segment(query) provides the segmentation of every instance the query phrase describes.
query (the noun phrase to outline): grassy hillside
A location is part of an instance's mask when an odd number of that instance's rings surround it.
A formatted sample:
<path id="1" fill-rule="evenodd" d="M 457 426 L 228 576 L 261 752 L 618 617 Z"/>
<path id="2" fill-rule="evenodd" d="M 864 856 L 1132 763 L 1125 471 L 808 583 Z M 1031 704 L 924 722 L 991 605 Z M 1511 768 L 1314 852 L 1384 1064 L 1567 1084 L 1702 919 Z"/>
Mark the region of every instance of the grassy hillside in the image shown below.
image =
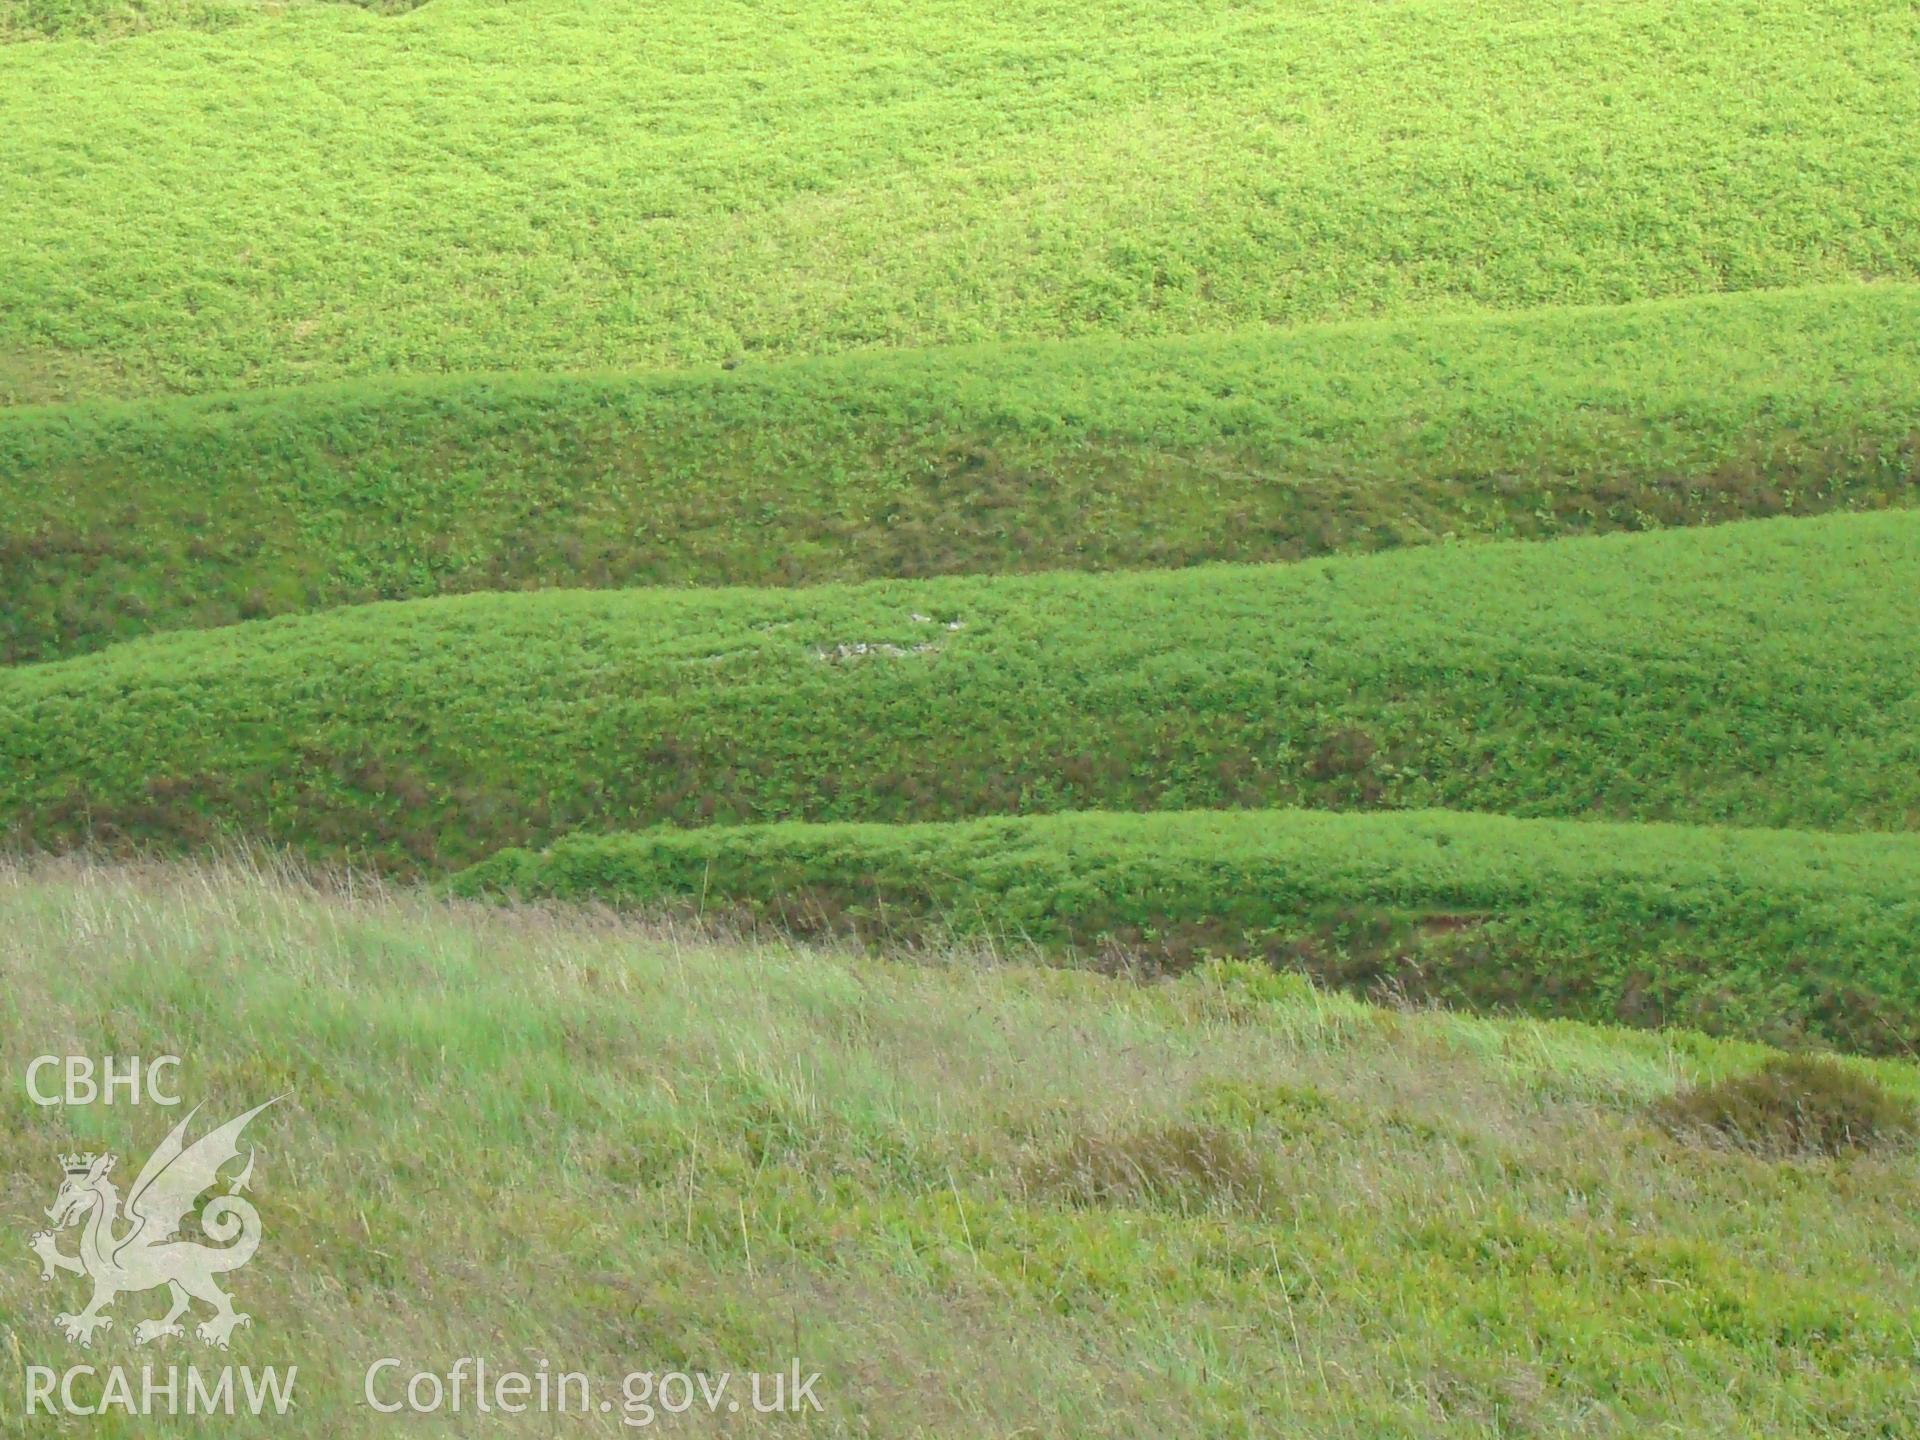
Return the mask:
<path id="1" fill-rule="evenodd" d="M 1179 969 L 1206 955 L 1258 956 L 1332 984 L 1445 1003 L 1823 1043 L 1858 1052 L 1920 1053 L 1920 838 L 1544 821 L 1433 812 L 1362 816 L 1274 810 L 1000 818 L 958 824 L 724 827 L 571 838 L 540 854 L 509 850 L 456 877 L 461 892 L 693 907 L 811 933 L 855 931 L 885 944 L 925 944 L 931 935 L 1011 939 Z"/>
<path id="2" fill-rule="evenodd" d="M 1908 0 L 1626 0 L 1554 13 L 1524 1 L 1222 5 L 1190 0 L 914 4 L 819 0 L 777 5 L 681 0 L 437 0 L 398 18 L 343 4 L 261 7 L 258 19 L 212 31 L 177 26 L 106 43 L 83 39 L 0 47 L 0 187 L 11 203 L 0 236 L 0 397 L 30 400 L 216 389 L 423 371 L 628 367 L 1081 333 L 1164 334 L 1381 315 L 1618 302 L 1715 291 L 1919 276 L 1920 20 Z"/>
<path id="3" fill-rule="evenodd" d="M 1430 548 L 1356 559 L 1138 574 L 945 579 L 798 590 L 554 592 L 375 605 L 138 641 L 72 661 L 0 670 L 0 812 L 15 843 L 66 844 L 86 836 L 196 844 L 228 826 L 317 853 L 427 869 L 476 860 L 503 844 L 540 843 L 572 829 L 776 819 L 920 820 L 1085 808 L 1424 807 L 1821 829 L 1920 828 L 1920 513 L 1898 512 L 1542 543 Z"/>
<path id="4" fill-rule="evenodd" d="M 360 601 L 537 585 L 747 584 L 1289 558 L 1461 536 L 1534 536 L 1901 503 L 1920 495 L 1920 286 L 1882 285 L 1562 311 L 1164 340 L 991 346 L 636 377 L 493 376 L 432 382 L 386 381 L 204 399 L 0 410 L 0 662 L 53 658 L 142 633 Z"/>
<path id="5" fill-rule="evenodd" d="M 739 945 L 562 912 L 460 909 L 358 887 L 352 900 L 227 871 L 0 866 L 0 1047 L 33 1055 L 56 1035 L 82 1053 L 184 1053 L 181 1090 L 223 1117 L 286 1091 L 254 1131 L 264 1244 L 233 1286 L 255 1323 L 234 1336 L 234 1364 L 299 1364 L 299 1410 L 271 1428 L 298 1437 L 392 1433 L 360 1400 L 365 1366 L 382 1355 L 437 1373 L 478 1348 L 496 1366 L 578 1368 L 613 1398 L 631 1369 L 774 1370 L 795 1356 L 822 1377 L 808 1435 L 1115 1436 L 1264 1434 L 1250 1415 L 1281 1414 L 1315 1437 L 1645 1436 L 1682 1414 L 1703 1434 L 1901 1434 L 1910 1413 L 1920 1240 L 1911 1145 L 1839 1159 L 1772 1160 L 1671 1137 L 1655 1120 L 1676 1088 L 1755 1070 L 1764 1051 L 1701 1039 L 1379 1011 L 1233 968 L 1148 988 L 1078 973 L 965 963 L 911 965 Z M 143 1157 L 175 1115 L 146 1105 L 56 1111 L 1 1107 L 0 1215 L 24 1243 L 60 1180 L 55 1155 L 78 1146 Z M 78 1281 L 43 1285 L 26 1253 L 0 1269 L 0 1342 L 14 1406 L 22 1366 L 76 1362 L 49 1322 Z M 86 1364 L 153 1362 L 128 1340 L 143 1297 L 126 1297 Z M 1920 1097 L 1920 1073 L 1888 1062 L 1870 1068 L 1893 1093 Z M 617 1413 L 553 1421 L 585 1434 L 623 1434 Z"/>
<path id="6" fill-rule="evenodd" d="M 1909 0 L 1270 0 L 0 0 L 0 1054 L 180 1057 L 182 1098 L 224 1119 L 280 1095 L 249 1134 L 266 1244 L 233 1285 L 252 1321 L 223 1360 L 300 1370 L 291 1437 L 386 1435 L 366 1367 L 396 1356 L 386 1395 L 480 1355 L 491 1369 L 584 1371 L 601 1406 L 530 1430 L 931 1437 L 1848 1437 L 1914 1433 L 1920 1229 L 1920 6 Z M 0 1432 L 190 1436 L 198 1423 L 25 1418 L 30 1366 L 220 1364 L 189 1336 L 134 1344 L 159 1297 L 127 1295 L 90 1350 L 60 1332 L 84 1287 L 32 1263 L 68 1151 L 112 1151 L 129 1177 L 181 1113 L 148 1105 L 40 1106 L 14 1090 L 1 1119 Z M 818 1372 L 818 1414 L 676 1416 L 636 1372 L 778 1372 Z M 452 1414 L 421 1431 L 519 1428 Z"/>

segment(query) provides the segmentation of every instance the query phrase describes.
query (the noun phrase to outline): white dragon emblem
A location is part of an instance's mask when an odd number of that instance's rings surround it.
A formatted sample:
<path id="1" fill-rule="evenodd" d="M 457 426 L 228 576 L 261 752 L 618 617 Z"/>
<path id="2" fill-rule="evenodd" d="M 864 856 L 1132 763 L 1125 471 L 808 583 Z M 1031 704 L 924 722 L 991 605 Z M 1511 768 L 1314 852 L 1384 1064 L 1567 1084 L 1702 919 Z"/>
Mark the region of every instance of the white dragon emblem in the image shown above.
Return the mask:
<path id="1" fill-rule="evenodd" d="M 195 1327 L 199 1339 L 225 1349 L 234 1328 L 250 1323 L 250 1316 L 235 1311 L 230 1297 L 215 1284 L 215 1276 L 243 1267 L 254 1255 L 261 1237 L 260 1217 L 252 1204 L 239 1196 L 252 1176 L 253 1154 L 225 1192 L 210 1198 L 200 1213 L 200 1227 L 213 1246 L 179 1238 L 177 1230 L 199 1197 L 216 1184 L 221 1167 L 239 1156 L 238 1138 L 247 1124 L 276 1101 L 269 1100 L 186 1146 L 183 1138 L 197 1106 L 160 1143 L 134 1180 L 122 1216 L 119 1192 L 109 1178 L 117 1158 L 113 1154 L 61 1156 L 65 1177 L 52 1207 L 45 1212 L 54 1227 L 34 1235 L 29 1246 L 42 1262 L 42 1280 L 51 1280 L 57 1271 L 87 1275 L 95 1287 L 90 1302 L 79 1314 L 60 1313 L 53 1322 L 82 1347 L 91 1346 L 94 1331 L 111 1327 L 113 1320 L 102 1312 L 123 1292 L 141 1292 L 164 1285 L 170 1288 L 171 1305 L 164 1318 L 141 1321 L 133 1330 L 136 1344 L 185 1333 L 179 1321 L 196 1298 L 215 1308 L 213 1316 Z M 77 1256 L 57 1249 L 58 1232 L 85 1220 Z"/>

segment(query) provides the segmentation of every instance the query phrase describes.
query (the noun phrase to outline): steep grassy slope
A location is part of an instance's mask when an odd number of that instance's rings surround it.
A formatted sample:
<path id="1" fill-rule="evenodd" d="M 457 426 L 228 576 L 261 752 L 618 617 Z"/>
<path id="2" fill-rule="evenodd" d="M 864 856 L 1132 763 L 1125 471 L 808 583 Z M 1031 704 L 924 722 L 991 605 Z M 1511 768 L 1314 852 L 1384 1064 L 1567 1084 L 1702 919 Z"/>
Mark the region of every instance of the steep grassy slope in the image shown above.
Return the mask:
<path id="1" fill-rule="evenodd" d="M 0 396 L 20 400 L 226 388 L 419 371 L 628 366 L 1091 332 L 1174 334 L 1255 324 L 1574 303 L 1920 275 L 1920 17 L 1906 0 L 1624 0 L 1543 14 L 1531 0 L 1231 5 L 1184 0 L 733 3 L 710 0 L 438 0 L 398 19 L 343 5 L 298 5 L 235 28 L 0 47 L 0 194 Z"/>
<path id="2" fill-rule="evenodd" d="M 436 382 L 382 382 L 210 399 L 0 410 L 0 662 L 50 658 L 146 632 L 371 599 L 554 584 L 755 583 L 1273 559 L 1470 535 L 1531 536 L 1911 502 L 1920 491 L 1920 286 L 1886 285 L 1643 304 L 1612 309 L 1346 326 L 1192 339 L 990 346 L 646 377 L 497 376 Z"/>
<path id="3" fill-rule="evenodd" d="M 823 1412 L 795 1429 L 818 1435 L 1252 1436 L 1276 1414 L 1313 1437 L 1646 1436 L 1683 1414 L 1694 1432 L 1772 1438 L 1905 1432 L 1920 1244 L 1910 1147 L 1842 1160 L 1769 1161 L 1668 1139 L 1648 1118 L 1677 1085 L 1753 1070 L 1761 1051 L 1695 1039 L 1377 1011 L 1232 969 L 1147 988 L 1072 972 L 886 962 L 732 946 L 555 913 L 493 913 L 359 891 L 352 901 L 217 872 L 0 868 L 0 1049 L 181 1055 L 183 1095 L 223 1118 L 286 1091 L 253 1132 L 264 1243 L 234 1287 L 255 1322 L 234 1336 L 233 1364 L 299 1364 L 298 1410 L 269 1428 L 290 1437 L 384 1435 L 421 1426 L 368 1411 L 364 1369 L 382 1355 L 443 1375 L 457 1357 L 583 1371 L 615 1405 L 631 1371 L 818 1369 Z M 112 1149 L 135 1165 L 179 1113 L 126 1105 L 64 1111 L 0 1107 L 0 1213 L 22 1239 L 40 1225 L 67 1149 Z M 0 1337 L 11 1407 L 24 1365 L 77 1363 L 50 1323 L 80 1282 L 41 1283 L 25 1250 L 0 1269 Z M 131 1346 L 132 1295 L 86 1364 L 208 1363 L 202 1354 Z M 619 1410 L 545 1422 L 570 1434 L 622 1434 Z M 1914 1069 L 1885 1062 L 1870 1069 L 1899 1094 L 1920 1095 Z"/>
<path id="4" fill-rule="evenodd" d="M 571 838 L 540 854 L 509 850 L 456 877 L 461 892 L 613 901 L 747 915 L 804 932 L 852 931 L 892 943 L 981 934 L 1183 968 L 1205 954 L 1261 957 L 1340 985 L 1441 1002 L 1825 1043 L 1854 1051 L 1920 1053 L 1920 836 L 1845 836 L 1722 828 L 1531 821 L 1438 812 L 1364 816 L 1277 811 L 1048 816 L 930 825 L 712 827 Z"/>
<path id="5" fill-rule="evenodd" d="M 66 844 L 85 835 L 197 842 L 227 824 L 320 854 L 361 853 L 384 864 L 437 867 L 584 827 L 779 819 L 913 820 L 1083 808 L 1424 807 L 1835 829 L 1920 827 L 1920 513 L 1896 512 L 1553 542 L 1431 548 L 1353 559 L 1142 574 L 947 579 L 788 591 L 554 592 L 397 603 L 150 638 L 70 661 L 0 670 L 0 819 L 16 842 Z"/>

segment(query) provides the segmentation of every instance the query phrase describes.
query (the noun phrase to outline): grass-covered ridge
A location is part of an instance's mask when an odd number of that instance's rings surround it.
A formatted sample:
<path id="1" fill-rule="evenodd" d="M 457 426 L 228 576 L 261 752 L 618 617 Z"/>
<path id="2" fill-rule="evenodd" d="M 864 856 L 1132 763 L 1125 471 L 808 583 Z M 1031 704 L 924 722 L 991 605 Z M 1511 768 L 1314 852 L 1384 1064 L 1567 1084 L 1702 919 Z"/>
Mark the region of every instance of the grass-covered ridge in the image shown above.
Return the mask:
<path id="1" fill-rule="evenodd" d="M 433 869 L 584 828 L 790 819 L 904 821 L 1063 810 L 1248 807 L 1429 808 L 1818 829 L 1920 829 L 1920 513 L 1902 511 L 1548 542 L 1422 548 L 1371 557 L 1135 574 L 960 578 L 788 590 L 549 592 L 394 603 L 147 638 L 74 660 L 0 670 L 0 822 L 17 843 L 60 845 L 93 836 L 195 844 L 228 827 L 316 853 Z"/>
<path id="2" fill-rule="evenodd" d="M 17 1056 L 69 1041 L 76 1053 L 182 1054 L 181 1090 L 222 1117 L 288 1092 L 252 1129 L 264 1244 L 233 1286 L 255 1323 L 235 1334 L 232 1364 L 299 1363 L 299 1409 L 271 1427 L 298 1440 L 395 1433 L 361 1398 L 364 1366 L 384 1354 L 436 1372 L 483 1346 L 491 1364 L 580 1368 L 611 1388 L 631 1368 L 773 1369 L 793 1354 L 824 1375 L 808 1435 L 1245 1436 L 1248 1413 L 1276 1414 L 1314 1437 L 1647 1436 L 1681 1414 L 1697 1432 L 1799 1440 L 1811 1433 L 1901 1435 L 1910 1416 L 1920 1231 L 1911 1145 L 1838 1160 L 1771 1161 L 1671 1139 L 1655 1121 L 1675 1092 L 1760 1071 L 1766 1051 L 1694 1037 L 1379 1011 L 1241 967 L 1145 987 L 1071 971 L 883 961 L 713 942 L 560 911 L 492 912 L 356 887 L 354 899 L 222 872 L 0 865 L 0 1049 Z M 0 1106 L 0 1219 L 23 1237 L 40 1226 L 67 1149 L 115 1150 L 135 1165 L 179 1113 L 128 1105 L 53 1110 Z M 0 1337 L 14 1405 L 20 1365 L 77 1363 L 49 1322 L 78 1281 L 43 1284 L 25 1251 L 0 1269 Z M 127 1296 L 87 1364 L 208 1363 L 199 1353 L 134 1348 L 128 1335 L 146 1297 Z M 1909 1101 L 1920 1093 L 1911 1065 L 1849 1065 Z M 635 1433 L 595 1414 L 556 1423 L 589 1435 Z"/>
<path id="3" fill-rule="evenodd" d="M 360 383 L 279 393 L 0 410 L 0 662 L 56 658 L 143 633 L 376 599 L 547 585 L 749 584 L 1291 558 L 1461 536 L 1530 537 L 1913 502 L 1920 489 L 1920 285 L 1883 285 L 1213 337 L 976 347 L 635 377 L 506 376 Z"/>
<path id="4" fill-rule="evenodd" d="M 1170 334 L 1383 315 L 1574 304 L 1919 275 L 1920 20 L 1907 0 L 1628 0 L 1543 16 L 1531 0 L 1223 5 L 1194 0 L 916 4 L 818 0 L 776 6 L 688 0 L 440 0 L 395 20 L 339 4 L 294 6 L 267 24 L 0 48 L 0 194 L 0 394 L 20 401 L 207 390 L 422 371 L 630 367 L 1079 333 Z"/>
<path id="5" fill-rule="evenodd" d="M 1058 815 L 925 825 L 787 825 L 674 829 L 569 838 L 539 854 L 508 850 L 455 877 L 459 892 L 695 908 L 809 933 L 855 932 L 887 945 L 976 936 L 1179 970 L 1208 955 L 1262 958 L 1332 984 L 1418 1000 L 1646 1025 L 1672 1025 L 1883 1054 L 1920 1052 L 1920 836 L 1836 835 L 1707 827 L 1529 820 L 1435 812 L 1377 815 L 1244 811 Z"/>

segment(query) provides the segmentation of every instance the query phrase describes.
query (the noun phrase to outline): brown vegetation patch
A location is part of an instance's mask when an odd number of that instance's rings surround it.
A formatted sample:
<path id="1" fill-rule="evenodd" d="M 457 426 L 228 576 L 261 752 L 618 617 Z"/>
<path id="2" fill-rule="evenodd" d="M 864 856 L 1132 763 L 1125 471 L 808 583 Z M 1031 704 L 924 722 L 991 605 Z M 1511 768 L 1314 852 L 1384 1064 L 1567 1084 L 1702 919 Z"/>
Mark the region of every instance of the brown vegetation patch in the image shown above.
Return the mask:
<path id="1" fill-rule="evenodd" d="M 1657 1107 L 1657 1120 L 1673 1134 L 1773 1156 L 1830 1156 L 1894 1146 L 1911 1140 L 1920 1129 L 1913 1101 L 1891 1092 L 1871 1076 L 1826 1057 L 1789 1055 L 1775 1058 L 1754 1073 L 1685 1089 Z"/>
<path id="2" fill-rule="evenodd" d="M 1214 1123 L 1161 1122 L 1125 1130 L 1077 1134 L 1057 1148 L 1024 1154 L 1019 1166 L 1020 1183 L 1030 1194 L 1078 1207 L 1135 1206 L 1169 1209 L 1183 1213 L 1213 1209 L 1260 1210 L 1275 1189 L 1268 1164 L 1241 1133 Z"/>

